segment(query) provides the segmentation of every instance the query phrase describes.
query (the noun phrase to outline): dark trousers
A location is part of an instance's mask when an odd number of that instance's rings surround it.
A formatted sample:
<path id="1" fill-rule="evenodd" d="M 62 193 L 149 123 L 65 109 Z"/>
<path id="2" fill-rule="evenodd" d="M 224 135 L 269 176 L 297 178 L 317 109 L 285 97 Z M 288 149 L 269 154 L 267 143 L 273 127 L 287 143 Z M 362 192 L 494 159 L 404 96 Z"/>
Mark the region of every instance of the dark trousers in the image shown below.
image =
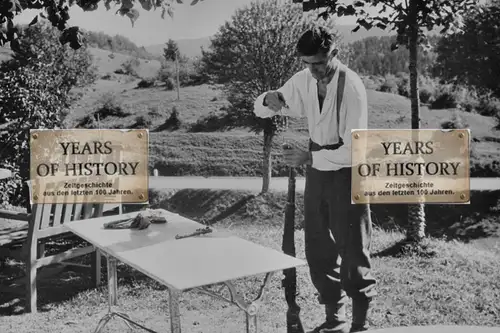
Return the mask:
<path id="1" fill-rule="evenodd" d="M 375 288 L 376 281 L 370 273 L 371 267 L 369 250 L 372 231 L 372 224 L 369 205 L 351 204 L 351 168 L 346 168 L 336 171 L 320 171 L 308 166 L 306 177 L 305 194 L 305 251 L 312 281 L 319 294 L 319 304 L 339 305 L 346 302 L 347 296 L 355 300 L 363 301 L 370 300 L 376 295 Z"/>

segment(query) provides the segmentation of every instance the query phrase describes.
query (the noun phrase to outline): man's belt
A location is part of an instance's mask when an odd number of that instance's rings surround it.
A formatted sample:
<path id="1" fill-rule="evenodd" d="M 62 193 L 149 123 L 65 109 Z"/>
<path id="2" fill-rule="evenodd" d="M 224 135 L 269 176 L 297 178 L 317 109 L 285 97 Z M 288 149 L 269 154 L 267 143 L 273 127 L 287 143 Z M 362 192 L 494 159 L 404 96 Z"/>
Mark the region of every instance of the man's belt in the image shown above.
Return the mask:
<path id="1" fill-rule="evenodd" d="M 335 150 L 339 148 L 343 145 L 343 140 L 340 138 L 338 143 L 334 144 L 326 145 L 320 145 L 314 142 L 310 139 L 309 142 L 309 151 L 313 152 L 325 149 L 328 150 Z"/>

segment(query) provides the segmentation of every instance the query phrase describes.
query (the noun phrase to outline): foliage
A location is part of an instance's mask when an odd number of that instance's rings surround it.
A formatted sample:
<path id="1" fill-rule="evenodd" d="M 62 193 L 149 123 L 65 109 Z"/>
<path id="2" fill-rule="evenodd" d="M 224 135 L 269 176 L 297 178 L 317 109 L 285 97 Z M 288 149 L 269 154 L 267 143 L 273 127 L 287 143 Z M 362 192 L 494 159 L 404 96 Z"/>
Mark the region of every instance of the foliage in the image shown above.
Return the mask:
<path id="1" fill-rule="evenodd" d="M 358 0 L 349 5 L 343 5 L 337 0 L 326 1 L 322 0 L 305 1 L 299 0 L 292 0 L 296 3 L 303 3 L 303 11 L 306 12 L 320 8 L 326 8 L 319 16 L 327 19 L 332 14 L 339 16 L 357 16 L 356 25 L 353 32 L 357 31 L 362 27 L 367 30 L 376 27 L 383 30 L 388 29 L 397 31 L 397 39 L 392 46 L 394 50 L 402 46 L 410 46 L 411 29 L 415 29 L 418 36 L 417 43 L 428 50 L 430 46 L 425 30 L 430 31 L 436 28 L 441 28 L 440 34 L 450 34 L 460 32 L 463 26 L 463 16 L 476 8 L 476 0 L 414 0 L 403 2 L 395 0 Z M 377 10 L 377 14 L 372 15 L 368 10 L 370 8 Z"/>
<path id="2" fill-rule="evenodd" d="M 12 49 L 16 50 L 18 46 L 18 29 L 14 25 L 13 21 L 16 15 L 20 14 L 27 9 L 42 10 L 43 12 L 35 16 L 30 24 L 36 24 L 39 18 L 47 18 L 51 23 L 55 27 L 61 32 L 60 39 L 61 44 L 69 44 L 71 48 L 76 50 L 83 46 L 84 42 L 84 33 L 76 26 L 69 26 L 68 22 L 70 19 L 69 8 L 76 5 L 85 11 L 95 11 L 98 7 L 99 3 L 103 3 L 108 11 L 111 9 L 110 3 L 120 6 L 116 13 L 129 18 L 133 27 L 135 22 L 139 17 L 139 11 L 136 9 L 140 3 L 141 8 L 147 11 L 160 9 L 162 19 L 167 14 L 172 18 L 174 14 L 174 3 L 182 4 L 184 0 L 140 0 L 136 1 L 132 0 L 47 0 L 42 1 L 34 0 L 2 0 L 0 7 L 0 25 L 7 23 L 7 31 L 0 33 L 0 47 L 9 42 Z M 194 0 L 190 3 L 192 5 L 205 0 Z"/>
<path id="3" fill-rule="evenodd" d="M 139 77 L 138 71 L 141 64 L 140 60 L 137 58 L 131 58 L 122 63 L 121 66 L 121 71 L 120 73 L 114 72 L 118 74 L 122 74 L 129 75 L 135 77 Z"/>
<path id="4" fill-rule="evenodd" d="M 347 6 L 339 4 L 337 0 L 325 1 L 316 0 L 305 2 L 301 0 L 294 0 L 294 2 L 303 2 L 303 10 L 306 12 L 310 10 L 322 7 L 327 7 L 319 16 L 327 19 L 332 13 L 337 16 L 348 15 L 353 15 L 357 18 L 354 32 L 362 27 L 369 31 L 372 27 L 377 27 L 383 30 L 388 29 L 397 31 L 396 41 L 391 47 L 392 51 L 398 49 L 400 45 L 406 47 L 409 52 L 410 89 L 411 105 L 411 128 L 416 129 L 420 128 L 418 74 L 418 51 L 420 46 L 429 51 L 430 45 L 424 30 L 431 31 L 436 27 L 442 27 L 441 34 L 458 33 L 463 26 L 463 15 L 474 9 L 477 1 L 473 0 L 410 0 L 403 2 L 396 0 L 358 0 Z M 407 239 L 417 245 L 425 236 L 425 210 L 422 204 L 408 206 L 408 214 L 409 224 L 407 230 Z M 369 8 L 378 10 L 377 14 L 372 15 L 366 10 Z"/>
<path id="5" fill-rule="evenodd" d="M 198 61 L 181 56 L 179 58 L 179 79 L 180 87 L 184 87 L 202 84 L 207 82 L 208 80 L 201 70 L 199 66 L 199 61 Z M 173 84 L 172 90 L 175 86 L 177 75 L 176 73 L 175 62 L 171 60 L 162 59 L 161 66 L 157 74 L 157 79 L 169 85 L 170 80 Z"/>
<path id="6" fill-rule="evenodd" d="M 169 39 L 166 44 L 166 46 L 164 49 L 164 57 L 166 61 L 174 61 L 181 56 L 177 43 L 173 40 Z"/>
<path id="7" fill-rule="evenodd" d="M 48 65 L 40 63 L 38 64 L 31 64 L 15 69 L 8 69 L 0 72 L 0 115 L 2 123 L 9 123 L 5 131 L 0 134 L 0 140 L 2 144 L 0 151 L 0 167 L 9 169 L 14 173 L 14 178 L 6 183 L 0 183 L 0 191 L 3 195 L 2 199 L 3 203 L 8 202 L 15 205 L 26 205 L 27 196 L 23 192 L 23 182 L 29 179 L 29 129 L 57 128 L 61 126 L 63 110 L 69 106 L 68 95 L 58 89 L 57 84 L 58 77 L 54 75 L 47 69 Z"/>
<path id="8" fill-rule="evenodd" d="M 171 113 L 170 114 L 169 118 L 167 118 L 164 124 L 164 128 L 170 130 L 177 130 L 180 128 L 181 124 L 181 122 L 179 118 L 179 113 L 176 107 L 174 106 Z"/>
<path id="9" fill-rule="evenodd" d="M 92 83 L 97 77 L 97 69 L 93 64 L 93 59 L 86 46 L 77 51 L 58 45 L 58 32 L 45 20 L 41 20 L 39 23 L 31 26 L 17 26 L 18 30 L 21 36 L 18 41 L 18 48 L 13 53 L 12 60 L 2 65 L 15 69 L 30 63 L 39 62 L 47 64 L 44 70 L 49 72 L 53 77 L 57 79 L 55 83 L 57 87 L 67 93 L 72 87 L 82 87 Z"/>
<path id="10" fill-rule="evenodd" d="M 149 88 L 154 86 L 156 80 L 153 78 L 145 78 L 138 82 L 137 87 L 138 88 L 140 89 L 145 88 Z"/>
<path id="11" fill-rule="evenodd" d="M 104 50 L 108 50 L 112 52 L 120 53 L 130 55 L 134 57 L 150 60 L 159 60 L 158 57 L 151 54 L 143 47 L 145 46 L 140 47 L 128 38 L 124 36 L 120 35 L 111 36 L 103 32 L 85 31 L 85 38 L 87 46 L 91 47 L 95 47 Z"/>
<path id="12" fill-rule="evenodd" d="M 367 37 L 357 41 L 352 42 L 348 45 L 352 50 L 353 55 L 349 62 L 349 67 L 358 73 L 366 75 L 378 75 L 382 76 L 388 74 L 396 74 L 400 72 L 404 72 L 408 70 L 409 56 L 409 51 L 405 48 L 400 48 L 396 50 L 391 50 L 391 46 L 396 42 L 396 36 L 388 36 L 374 37 Z M 421 75 L 428 75 L 431 73 L 433 65 L 437 56 L 434 52 L 429 52 L 425 53 L 420 53 L 418 59 L 418 70 Z M 441 37 L 433 35 L 427 36 L 431 45 L 436 45 L 438 41 Z"/>
<path id="13" fill-rule="evenodd" d="M 75 51 L 66 46 L 60 46 L 55 29 L 41 22 L 28 28 L 24 27 L 18 27 L 19 34 L 18 45 L 12 60 L 3 63 L 0 67 L 0 125 L 2 129 L 0 133 L 0 140 L 3 144 L 0 150 L 0 167 L 10 169 L 14 175 L 13 179 L 0 183 L 0 190 L 3 202 L 25 205 L 27 197 L 23 190 L 23 182 L 29 179 L 29 129 L 49 129 L 61 127 L 68 107 L 74 100 L 70 92 L 71 88 L 84 86 L 92 82 L 95 78 L 95 69 L 92 65 L 92 59 L 85 47 Z"/>
<path id="14" fill-rule="evenodd" d="M 227 110 L 230 120 L 226 123 L 232 127 L 248 127 L 255 133 L 263 132 L 272 136 L 279 128 L 277 117 L 273 119 L 264 119 L 256 117 L 253 113 L 253 102 L 257 96 L 267 91 L 278 89 L 294 74 L 302 68 L 298 58 L 295 53 L 296 42 L 308 25 L 312 24 L 311 15 L 304 17 L 300 7 L 290 3 L 283 4 L 279 1 L 274 0 L 262 2 L 253 2 L 247 7 L 237 10 L 230 21 L 225 23 L 214 36 L 208 51 L 202 50 L 202 60 L 204 72 L 213 83 L 221 84 L 231 105 Z M 332 22 L 328 21 L 323 25 L 331 27 Z"/>
<path id="15" fill-rule="evenodd" d="M 494 1 L 481 7 L 483 11 L 473 12 L 466 16 L 464 23 L 464 29 L 463 33 L 455 34 L 442 38 L 437 47 L 437 50 L 439 54 L 435 68 L 435 74 L 441 77 L 451 83 L 464 83 L 475 87 L 481 90 L 490 90 L 500 97 L 500 85 L 498 78 L 500 75 L 500 63 L 499 59 L 500 51 L 500 44 L 498 40 L 500 33 L 500 1 Z"/>

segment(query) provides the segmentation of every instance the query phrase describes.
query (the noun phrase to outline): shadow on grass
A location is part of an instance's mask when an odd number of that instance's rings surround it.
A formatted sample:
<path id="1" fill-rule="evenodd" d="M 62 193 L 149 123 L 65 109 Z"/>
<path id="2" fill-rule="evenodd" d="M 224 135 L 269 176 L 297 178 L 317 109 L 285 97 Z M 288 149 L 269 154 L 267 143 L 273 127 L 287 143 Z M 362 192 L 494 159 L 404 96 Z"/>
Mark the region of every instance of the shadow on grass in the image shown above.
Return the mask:
<path id="1" fill-rule="evenodd" d="M 437 255 L 437 251 L 430 246 L 430 245 L 425 243 L 421 244 L 417 244 L 406 240 L 401 240 L 390 247 L 382 250 L 371 255 L 373 258 L 390 257 L 398 258 L 412 256 L 416 256 L 420 257 L 429 258 L 433 257 Z"/>
<path id="2" fill-rule="evenodd" d="M 77 266 L 56 264 L 43 267 L 37 271 L 37 289 L 38 293 L 37 306 L 38 312 L 47 312 L 59 304 L 70 300 L 80 294 L 96 289 L 91 278 L 90 268 Z M 11 261 L 3 265 L 0 276 L 0 316 L 20 315 L 25 313 L 26 299 L 25 291 L 26 287 L 24 265 L 16 262 Z M 165 290 L 165 287 L 126 265 L 119 263 L 117 267 L 120 287 L 127 286 L 133 286 L 140 282 L 158 290 Z M 87 246 L 87 242 L 75 237 L 64 241 L 56 242 L 50 246 L 50 251 L 60 252 L 76 246 Z M 106 261 L 103 257 L 101 269 L 101 285 L 97 287 L 98 291 L 107 295 L 107 268 Z M 90 256 L 84 256 L 71 261 L 80 265 L 90 265 Z"/>

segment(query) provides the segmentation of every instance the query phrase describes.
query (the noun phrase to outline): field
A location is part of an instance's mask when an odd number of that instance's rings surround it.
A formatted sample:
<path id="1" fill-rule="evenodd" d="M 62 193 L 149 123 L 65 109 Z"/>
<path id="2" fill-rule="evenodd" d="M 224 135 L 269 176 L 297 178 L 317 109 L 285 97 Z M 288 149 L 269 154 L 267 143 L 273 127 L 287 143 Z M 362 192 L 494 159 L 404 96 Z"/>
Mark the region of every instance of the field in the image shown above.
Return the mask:
<path id="1" fill-rule="evenodd" d="M 379 282 L 379 295 L 373 310 L 371 324 L 376 328 L 415 325 L 450 324 L 500 326 L 500 225 L 498 219 L 500 208 L 500 191 L 480 191 L 473 193 L 471 206 L 426 205 L 428 239 L 425 244 L 435 252 L 433 256 L 423 257 L 411 253 L 401 257 L 395 255 L 407 217 L 405 206 L 379 205 L 374 210 L 375 231 L 372 250 L 374 273 Z M 162 86 L 137 90 L 138 79 L 112 73 L 128 58 L 121 55 L 110 58 L 107 51 L 93 50 L 101 78 L 91 86 L 74 92 L 82 97 L 72 108 L 65 125 L 72 128 L 107 104 L 121 110 L 120 116 L 99 117 L 99 128 L 129 128 L 146 125 L 150 130 L 150 168 L 159 170 L 160 175 L 261 176 L 262 152 L 262 134 L 255 134 L 242 129 L 220 132 L 193 132 L 190 127 L 202 118 L 218 112 L 227 102 L 220 89 L 206 85 L 181 88 L 179 101 L 175 91 L 168 91 Z M 39 300 L 40 314 L 21 316 L 24 300 L 13 292 L 23 287 L 15 284 L 14 278 L 22 274 L 22 266 L 11 261 L 0 274 L 0 332 L 10 333 L 87 332 L 93 330 L 106 310 L 107 288 L 89 289 L 89 275 L 84 269 L 57 267 L 46 269 L 58 274 L 40 280 Z M 286 197 L 284 193 L 269 193 L 255 196 L 243 191 L 181 190 L 174 193 L 163 191 L 152 192 L 152 205 L 174 211 L 198 221 L 212 221 L 217 229 L 226 230 L 251 241 L 280 250 L 284 208 Z M 123 310 L 155 330 L 167 330 L 169 326 L 168 315 L 167 290 L 143 275 L 120 264 L 119 269 L 119 302 Z M 491 118 L 454 110 L 431 110 L 424 106 L 421 111 L 422 128 L 434 128 L 458 115 L 469 127 L 473 136 L 473 172 L 481 176 L 493 176 L 500 151 L 500 134 Z M 181 307 L 183 332 L 194 333 L 240 332 L 244 324 L 244 316 L 238 309 L 207 297 L 189 293 L 183 296 Z M 369 90 L 369 128 L 410 128 L 409 100 L 401 96 Z M 270 293 L 262 313 L 262 332 L 284 332 L 286 306 L 278 275 L 273 279 Z M 310 328 L 322 320 L 323 311 L 318 304 L 309 277 L 307 267 L 299 269 L 298 281 L 303 322 Z M 297 120 L 292 122 L 286 138 L 304 146 L 308 140 L 304 121 Z M 297 196 L 297 225 L 296 240 L 298 257 L 304 259 L 302 222 L 303 218 L 302 195 Z M 278 137 L 273 142 L 273 176 L 285 176 L 286 169 L 281 162 Z M 175 132 L 161 129 L 175 107 L 179 113 L 181 128 Z M 142 61 L 140 67 L 142 77 L 153 77 L 160 63 Z M 255 296 L 257 278 L 247 278 L 237 284 L 248 290 L 247 297 Z M 114 320 L 105 332 L 113 333 L 124 332 L 126 326 Z M 63 242 L 56 247 L 67 246 Z"/>
<path id="2" fill-rule="evenodd" d="M 411 255 L 396 258 L 386 252 L 393 247 L 404 237 L 398 231 L 386 231 L 376 226 L 373 248 L 373 265 L 380 295 L 377 299 L 371 318 L 371 325 L 376 328 L 416 325 L 450 324 L 492 326 L 500 326 L 499 262 L 500 242 L 487 249 L 457 241 L 447 241 L 442 238 L 432 238 L 427 242 L 439 255 L 432 257 L 422 257 Z M 62 332 L 88 332 L 96 327 L 97 323 L 106 310 L 107 287 L 96 290 L 88 288 L 89 280 L 86 270 L 59 268 L 55 277 L 43 279 L 39 293 L 41 312 L 35 316 L 14 315 L 22 310 L 22 301 L 6 293 L 2 297 L 0 329 L 4 333 L 18 332 L 21 326 L 24 332 L 35 333 Z M 217 221 L 216 228 L 269 247 L 279 250 L 281 242 L 283 198 L 275 193 L 267 196 L 255 198 L 227 218 Z M 119 269 L 119 302 L 121 309 L 146 326 L 158 331 L 169 329 L 168 314 L 167 290 L 147 277 L 120 264 Z M 182 296 L 181 307 L 183 331 L 190 333 L 208 332 L 213 333 L 240 332 L 244 323 L 244 316 L 238 309 L 214 299 L 190 291 Z M 174 210 L 198 220 L 209 219 L 216 221 L 216 217 L 237 201 L 250 197 L 248 192 L 235 192 L 197 191 L 179 191 L 173 195 L 162 192 L 152 193 L 154 206 Z M 273 279 L 267 300 L 262 310 L 262 332 L 283 332 L 286 305 L 280 285 L 281 274 L 277 274 Z M 299 303 L 304 324 L 309 328 L 321 321 L 323 311 L 317 303 L 309 278 L 307 267 L 298 269 Z M 243 288 L 244 296 L 249 299 L 255 297 L 257 290 L 256 283 L 262 280 L 262 276 L 240 280 L 237 285 Z M 297 257 L 304 259 L 303 233 L 300 229 L 296 233 Z M 125 325 L 118 321 L 112 321 L 104 332 L 123 332 Z M 11 270 L 19 269 L 12 265 Z M 14 274 L 10 271 L 3 274 Z"/>

